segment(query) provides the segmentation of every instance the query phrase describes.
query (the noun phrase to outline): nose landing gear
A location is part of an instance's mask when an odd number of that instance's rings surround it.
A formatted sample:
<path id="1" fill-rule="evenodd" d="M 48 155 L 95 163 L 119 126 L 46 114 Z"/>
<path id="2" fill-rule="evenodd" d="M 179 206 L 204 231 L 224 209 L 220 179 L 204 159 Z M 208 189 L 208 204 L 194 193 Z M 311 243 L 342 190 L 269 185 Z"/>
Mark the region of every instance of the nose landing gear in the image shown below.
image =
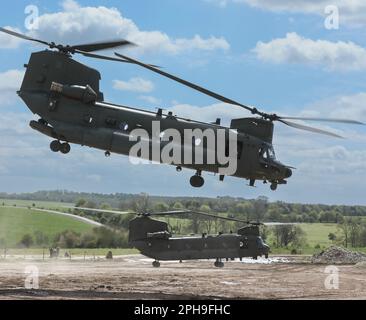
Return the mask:
<path id="1" fill-rule="evenodd" d="M 220 260 L 222 259 L 217 259 L 214 264 L 215 267 L 218 268 L 223 268 L 224 267 L 224 263 Z"/>
<path id="2" fill-rule="evenodd" d="M 205 183 L 204 179 L 201 175 L 202 173 L 201 171 L 197 171 L 196 175 L 192 176 L 190 180 L 190 182 L 191 186 L 195 188 L 199 188 L 203 187 L 204 183 Z"/>

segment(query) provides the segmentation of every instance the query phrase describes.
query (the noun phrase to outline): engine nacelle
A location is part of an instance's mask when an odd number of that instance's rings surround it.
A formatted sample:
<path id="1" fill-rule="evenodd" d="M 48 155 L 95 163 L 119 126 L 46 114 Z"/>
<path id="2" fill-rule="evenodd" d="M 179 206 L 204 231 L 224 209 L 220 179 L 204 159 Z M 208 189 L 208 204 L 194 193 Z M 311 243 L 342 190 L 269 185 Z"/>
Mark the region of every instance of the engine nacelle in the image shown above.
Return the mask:
<path id="1" fill-rule="evenodd" d="M 52 82 L 50 90 L 51 90 L 51 92 L 60 94 L 67 98 L 74 99 L 81 101 L 88 104 L 93 103 L 97 101 L 98 97 L 97 93 L 88 85 L 84 86 L 72 85 L 63 85 L 56 82 Z"/>

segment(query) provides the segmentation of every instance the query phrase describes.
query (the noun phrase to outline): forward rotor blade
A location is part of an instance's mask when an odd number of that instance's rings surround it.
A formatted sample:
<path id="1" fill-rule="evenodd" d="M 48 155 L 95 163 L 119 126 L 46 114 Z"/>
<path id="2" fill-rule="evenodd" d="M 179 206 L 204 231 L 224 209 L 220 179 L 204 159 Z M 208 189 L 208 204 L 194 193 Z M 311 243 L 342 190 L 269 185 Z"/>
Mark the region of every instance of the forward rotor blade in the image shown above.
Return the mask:
<path id="1" fill-rule="evenodd" d="M 338 138 L 344 139 L 344 137 L 338 135 L 331 132 L 308 126 L 302 125 L 295 123 L 287 121 L 280 119 L 277 120 L 279 121 L 286 125 L 294 128 L 311 132 L 321 134 Z"/>
<path id="2" fill-rule="evenodd" d="M 45 41 L 33 38 L 30 37 L 23 34 L 18 33 L 14 31 L 10 30 L 0 27 L 0 31 L 8 34 L 12 36 L 14 36 L 22 39 L 25 40 L 36 42 L 49 46 L 51 45 L 51 44 Z"/>
<path id="3" fill-rule="evenodd" d="M 74 52 L 80 54 L 81 54 L 87 57 L 99 59 L 104 60 L 114 61 L 119 62 L 131 64 L 133 64 L 132 62 L 118 58 L 111 57 L 97 54 L 87 52 L 77 49 L 75 49 Z M 151 65 L 152 67 L 156 68 L 160 68 L 159 66 Z"/>
<path id="4" fill-rule="evenodd" d="M 120 41 L 102 42 L 91 43 L 89 44 L 77 45 L 71 46 L 71 49 L 78 50 L 86 52 L 92 52 L 97 51 L 114 48 L 124 46 L 136 46 L 136 44 L 126 40 L 118 40 Z"/>
<path id="5" fill-rule="evenodd" d="M 285 120 L 297 120 L 312 121 L 329 122 L 342 123 L 349 124 L 364 125 L 364 123 L 357 121 L 353 120 L 341 119 L 321 118 L 303 117 L 279 117 L 280 119 Z"/>
<path id="6" fill-rule="evenodd" d="M 147 69 L 151 71 L 159 74 L 172 80 L 182 84 L 195 90 L 205 94 L 222 102 L 238 106 L 243 108 L 253 113 L 253 114 L 264 115 L 256 109 L 247 106 L 233 100 L 227 98 L 211 91 L 202 87 L 192 83 L 173 75 L 158 69 L 139 61 L 120 54 L 115 52 L 115 55 L 123 59 Z"/>
<path id="7" fill-rule="evenodd" d="M 122 215 L 137 214 L 134 212 L 127 212 L 111 210 L 95 209 L 91 208 L 77 207 L 65 207 L 65 208 L 78 210 L 93 211 L 91 212 L 104 213 L 117 214 Z"/>
<path id="8" fill-rule="evenodd" d="M 121 62 L 126 63 L 131 63 L 131 62 L 117 58 L 107 56 L 96 54 L 91 53 L 83 51 L 82 50 L 76 49 L 75 52 L 83 55 L 87 57 L 99 59 L 113 61 Z"/>

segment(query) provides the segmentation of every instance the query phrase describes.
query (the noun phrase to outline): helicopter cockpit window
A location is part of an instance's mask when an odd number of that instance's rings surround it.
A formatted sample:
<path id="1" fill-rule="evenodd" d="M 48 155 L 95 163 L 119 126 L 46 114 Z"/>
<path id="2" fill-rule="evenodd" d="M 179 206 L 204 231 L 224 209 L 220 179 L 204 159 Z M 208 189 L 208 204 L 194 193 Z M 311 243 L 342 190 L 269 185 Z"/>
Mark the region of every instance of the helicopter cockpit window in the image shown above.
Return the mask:
<path id="1" fill-rule="evenodd" d="M 260 250 L 260 248 L 264 248 L 264 243 L 261 237 L 258 237 L 257 240 L 257 246 Z"/>
<path id="2" fill-rule="evenodd" d="M 264 146 L 259 150 L 260 158 L 262 158 L 266 160 L 275 160 L 276 158 L 275 152 L 272 146 L 268 145 L 269 146 Z"/>

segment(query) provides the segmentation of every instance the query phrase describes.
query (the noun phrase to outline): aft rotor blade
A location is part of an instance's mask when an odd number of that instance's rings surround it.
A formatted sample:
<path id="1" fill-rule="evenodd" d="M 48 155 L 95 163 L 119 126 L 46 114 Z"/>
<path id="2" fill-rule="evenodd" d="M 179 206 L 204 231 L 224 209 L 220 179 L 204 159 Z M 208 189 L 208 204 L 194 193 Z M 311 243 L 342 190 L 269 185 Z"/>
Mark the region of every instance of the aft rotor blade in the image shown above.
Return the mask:
<path id="1" fill-rule="evenodd" d="M 343 139 L 344 137 L 341 136 L 334 133 L 316 128 L 299 124 L 280 119 L 277 121 L 279 121 L 286 125 L 294 128 L 311 132 L 325 135 Z"/>
<path id="2" fill-rule="evenodd" d="M 86 52 L 91 52 L 103 50 L 108 49 L 125 46 L 136 46 L 136 44 L 126 40 L 118 40 L 120 41 L 102 42 L 91 43 L 89 44 L 77 45 L 71 46 L 71 49 L 80 50 Z"/>
<path id="3" fill-rule="evenodd" d="M 196 214 L 213 218 L 225 220 L 230 221 L 237 222 L 245 224 L 250 224 L 250 222 L 237 219 L 236 218 L 224 217 L 212 214 L 201 212 L 196 211 L 192 211 L 190 212 Z"/>
<path id="4" fill-rule="evenodd" d="M 300 223 L 289 223 L 273 222 L 268 222 L 266 223 L 262 223 L 263 225 L 268 226 L 284 226 L 297 225 Z"/>
<path id="5" fill-rule="evenodd" d="M 78 210 L 93 211 L 91 212 L 104 213 L 117 214 L 122 215 L 137 214 L 134 212 L 127 212 L 111 210 L 97 209 L 90 208 L 78 207 L 64 207 L 66 208 Z"/>
<path id="6" fill-rule="evenodd" d="M 14 36 L 22 39 L 25 40 L 36 42 L 49 46 L 51 45 L 51 44 L 45 41 L 33 38 L 30 37 L 23 34 L 18 33 L 14 31 L 10 30 L 0 27 L 0 31 L 8 34 L 12 36 Z"/>
<path id="7" fill-rule="evenodd" d="M 364 123 L 358 121 L 345 119 L 339 119 L 325 118 L 321 118 L 303 117 L 282 117 L 282 116 L 278 118 L 281 120 L 297 120 L 312 121 L 329 122 L 340 123 L 349 124 L 364 125 Z"/>
<path id="8" fill-rule="evenodd" d="M 185 80 L 173 75 L 158 69 L 139 61 L 118 53 L 115 53 L 115 55 L 123 59 L 147 69 L 168 78 L 179 83 L 205 94 L 211 97 L 223 102 L 241 107 L 253 113 L 253 114 L 257 114 L 262 116 L 265 115 L 257 110 L 257 109 L 249 107 L 240 103 L 225 97 L 209 90 Z"/>
<path id="9" fill-rule="evenodd" d="M 173 215 L 186 214 L 191 213 L 190 211 L 178 210 L 177 211 L 173 211 L 159 212 L 152 213 L 149 215 L 154 216 L 162 216 Z"/>

